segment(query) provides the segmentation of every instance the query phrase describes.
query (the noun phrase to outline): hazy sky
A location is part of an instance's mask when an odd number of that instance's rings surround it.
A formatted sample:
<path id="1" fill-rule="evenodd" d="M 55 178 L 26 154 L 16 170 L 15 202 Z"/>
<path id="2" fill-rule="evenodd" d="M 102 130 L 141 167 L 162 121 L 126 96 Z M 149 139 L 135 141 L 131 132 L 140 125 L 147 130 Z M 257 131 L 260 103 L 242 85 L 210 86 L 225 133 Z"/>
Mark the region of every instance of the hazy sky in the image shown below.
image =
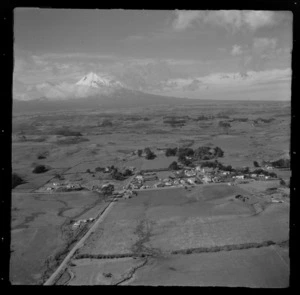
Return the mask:
<path id="1" fill-rule="evenodd" d="M 86 74 L 92 71 L 99 75 L 108 74 L 119 80 L 131 88 L 164 95 L 196 98 L 259 99 L 290 100 L 292 33 L 292 20 L 293 16 L 291 12 L 253 11 L 184 11 L 94 10 L 30 9 L 18 9 L 14 12 L 14 52 L 15 56 L 14 79 L 14 99 L 29 99 L 44 96 L 54 98 L 65 91 L 70 94 L 73 90 L 73 84 Z"/>

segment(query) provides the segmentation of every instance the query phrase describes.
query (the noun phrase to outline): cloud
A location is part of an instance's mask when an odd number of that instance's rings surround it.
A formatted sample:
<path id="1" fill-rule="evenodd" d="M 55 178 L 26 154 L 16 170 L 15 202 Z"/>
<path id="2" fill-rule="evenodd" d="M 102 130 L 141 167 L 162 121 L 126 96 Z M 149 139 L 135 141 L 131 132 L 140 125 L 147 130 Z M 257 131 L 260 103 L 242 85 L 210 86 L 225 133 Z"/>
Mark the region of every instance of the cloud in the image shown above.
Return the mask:
<path id="1" fill-rule="evenodd" d="M 231 51 L 231 55 L 236 56 L 240 55 L 242 54 L 242 50 L 241 46 L 237 45 L 234 45 Z"/>
<path id="2" fill-rule="evenodd" d="M 236 31 L 236 30 L 245 29 L 249 30 L 254 31 L 262 27 L 271 27 L 282 21 L 284 19 L 288 17 L 290 18 L 290 15 L 284 14 L 280 12 L 266 11 L 255 11 L 230 10 L 208 11 L 184 11 L 175 11 L 175 19 L 173 22 L 173 28 L 176 30 L 182 31 L 196 23 L 200 24 L 205 23 L 216 26 L 224 27 L 229 30 Z"/>
<path id="3" fill-rule="evenodd" d="M 275 38 L 254 38 L 253 45 L 253 52 L 256 54 L 260 54 L 269 53 L 274 51 L 277 45 L 277 39 Z"/>
<path id="4" fill-rule="evenodd" d="M 94 95 L 99 94 L 99 89 L 68 83 L 63 82 L 59 84 L 43 83 L 36 85 L 36 89 L 45 97 L 46 97 L 50 99 L 62 99 L 75 98 L 86 97 Z"/>
<path id="5" fill-rule="evenodd" d="M 275 12 L 269 11 L 248 11 L 250 12 L 245 12 L 243 16 L 244 16 L 244 21 L 248 26 L 250 28 L 253 30 L 255 30 L 261 27 L 269 26 L 273 26 L 276 22 L 275 17 Z"/>
<path id="6" fill-rule="evenodd" d="M 176 18 L 173 23 L 173 28 L 176 30 L 183 30 L 191 26 L 194 21 L 199 18 L 201 12 L 199 11 L 184 11 L 180 10 L 182 11 L 175 11 Z"/>
<path id="7" fill-rule="evenodd" d="M 161 83 L 173 77 L 173 72 L 171 66 L 167 61 L 163 60 L 154 60 L 146 62 L 140 61 L 130 61 L 122 67 L 119 72 L 115 74 L 118 79 L 129 87 L 138 90 L 145 91 L 149 91 L 156 88 L 159 89 L 161 88 Z"/>
<path id="8" fill-rule="evenodd" d="M 233 72 L 235 73 L 216 73 L 203 77 L 199 77 L 203 83 L 208 85 L 236 87 L 244 85 L 246 86 L 264 83 L 272 83 L 276 81 L 287 81 L 291 79 L 291 71 L 288 67 L 287 69 L 277 69 L 261 71 L 250 71 L 246 72 L 246 75 L 241 75 L 241 73 Z"/>
<path id="9" fill-rule="evenodd" d="M 278 56 L 279 52 L 277 48 L 277 38 L 254 38 L 251 47 L 248 49 L 244 49 L 241 55 L 240 66 L 242 73 L 251 70 L 260 71 L 265 68 L 267 63 Z"/>
<path id="10" fill-rule="evenodd" d="M 188 91 L 194 91 L 198 90 L 202 85 L 203 87 L 203 82 L 197 79 L 195 79 L 189 84 L 184 86 L 183 89 L 183 90 Z"/>

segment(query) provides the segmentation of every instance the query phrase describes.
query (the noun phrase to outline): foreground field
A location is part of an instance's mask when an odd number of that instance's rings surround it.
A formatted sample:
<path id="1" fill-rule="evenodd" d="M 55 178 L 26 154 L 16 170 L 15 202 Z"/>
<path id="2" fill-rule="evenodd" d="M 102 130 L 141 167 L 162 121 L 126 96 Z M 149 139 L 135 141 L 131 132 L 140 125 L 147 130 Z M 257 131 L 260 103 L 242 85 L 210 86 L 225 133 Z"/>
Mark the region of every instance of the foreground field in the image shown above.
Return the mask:
<path id="1" fill-rule="evenodd" d="M 286 287 L 289 283 L 289 260 L 286 245 L 289 238 L 289 203 L 267 204 L 263 200 L 253 199 L 246 203 L 234 199 L 234 195 L 248 192 L 238 187 L 231 188 L 222 196 L 219 192 L 226 187 L 222 185 L 208 185 L 200 191 L 188 192 L 183 189 L 173 189 L 140 193 L 134 199 L 119 201 L 95 233 L 87 240 L 85 245 L 74 258 L 68 272 L 72 274 L 66 281 L 70 284 L 112 284 L 155 285 L 241 286 L 258 287 Z M 258 213 L 254 204 L 265 206 L 263 210 Z M 110 273 L 109 279 L 104 275 Z"/>
<path id="2" fill-rule="evenodd" d="M 65 251 L 72 245 L 72 239 L 77 236 L 70 230 L 72 220 L 83 218 L 87 215 L 90 217 L 96 217 L 99 212 L 106 204 L 96 193 L 85 192 L 73 193 L 53 194 L 44 194 L 14 193 L 12 205 L 11 248 L 12 252 L 11 257 L 11 265 L 10 269 L 11 275 L 11 282 L 14 284 L 34 284 L 43 282 L 45 276 L 49 275 L 57 265 Z"/>

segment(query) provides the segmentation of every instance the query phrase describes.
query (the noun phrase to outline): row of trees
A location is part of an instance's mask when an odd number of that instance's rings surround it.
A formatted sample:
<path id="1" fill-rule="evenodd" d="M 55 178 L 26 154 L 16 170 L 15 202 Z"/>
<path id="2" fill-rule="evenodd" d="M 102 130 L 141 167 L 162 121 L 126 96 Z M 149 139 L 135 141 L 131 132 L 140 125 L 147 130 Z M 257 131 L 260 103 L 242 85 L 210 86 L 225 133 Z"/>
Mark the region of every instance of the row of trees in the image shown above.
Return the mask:
<path id="1" fill-rule="evenodd" d="M 252 172 L 252 173 L 259 174 L 263 174 L 263 175 L 272 177 L 276 178 L 277 176 L 277 174 L 276 173 L 267 171 L 263 169 L 259 168 L 260 169 L 257 169 L 253 171 Z"/>
<path id="2" fill-rule="evenodd" d="M 212 148 L 207 146 L 203 146 L 194 150 L 191 148 L 185 147 L 187 148 L 168 148 L 165 153 L 166 157 L 173 156 L 177 156 L 179 162 L 187 166 L 191 164 L 193 160 L 209 160 L 214 159 L 219 157 L 223 157 L 224 153 L 222 149 L 218 147 Z"/>
<path id="3" fill-rule="evenodd" d="M 117 167 L 114 167 L 112 164 L 112 166 L 105 168 L 100 167 L 96 167 L 95 170 L 97 172 L 106 172 L 104 171 L 108 168 L 109 171 L 113 179 L 118 180 L 123 180 L 133 175 L 133 173 L 130 169 L 126 169 L 123 172 L 119 171 Z M 91 172 L 88 168 L 87 172 L 89 173 Z"/>
<path id="4" fill-rule="evenodd" d="M 156 156 L 154 152 L 153 153 L 149 147 L 148 147 L 144 149 L 145 157 L 146 159 L 150 160 L 156 158 Z M 138 149 L 137 154 L 140 158 L 142 156 L 143 152 L 143 150 L 142 149 Z"/>
<path id="5" fill-rule="evenodd" d="M 58 128 L 55 132 L 54 130 L 54 134 L 64 136 L 82 136 L 82 134 L 80 132 L 76 131 L 69 130 L 68 128 L 63 128 L 59 129 Z"/>
<path id="6" fill-rule="evenodd" d="M 24 180 L 17 174 L 16 173 L 12 173 L 12 189 L 21 184 L 24 183 Z"/>
<path id="7" fill-rule="evenodd" d="M 290 168 L 290 159 L 279 159 L 279 160 L 271 162 L 272 165 L 277 168 Z"/>
<path id="8" fill-rule="evenodd" d="M 272 162 L 262 161 L 262 163 L 263 167 L 265 165 L 269 165 L 267 164 L 271 165 L 276 168 L 290 168 L 290 159 L 280 159 Z M 254 161 L 253 163 L 254 167 L 258 168 L 261 167 L 257 161 Z"/>
<path id="9" fill-rule="evenodd" d="M 151 151 L 149 147 L 148 147 L 144 149 L 145 155 L 146 153 L 145 157 L 146 159 L 151 160 L 155 158 L 156 158 L 156 157 L 155 153 Z"/>
<path id="10" fill-rule="evenodd" d="M 206 167 L 208 168 L 212 168 L 216 169 L 217 168 L 221 170 L 226 171 L 232 172 L 236 171 L 231 165 L 225 166 L 227 165 L 224 165 L 216 160 L 214 162 L 210 161 L 202 162 L 201 165 L 202 168 Z M 249 169 L 248 166 L 247 168 Z"/>

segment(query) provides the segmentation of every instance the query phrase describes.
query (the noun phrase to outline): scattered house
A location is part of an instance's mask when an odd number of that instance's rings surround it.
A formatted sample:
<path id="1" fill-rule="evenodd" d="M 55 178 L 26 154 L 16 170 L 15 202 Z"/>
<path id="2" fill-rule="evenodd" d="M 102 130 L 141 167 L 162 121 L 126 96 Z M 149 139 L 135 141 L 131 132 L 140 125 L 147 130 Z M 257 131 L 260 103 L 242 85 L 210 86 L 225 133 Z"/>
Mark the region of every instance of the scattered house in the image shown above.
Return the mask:
<path id="1" fill-rule="evenodd" d="M 72 226 L 73 229 L 76 229 L 77 228 L 82 224 L 94 221 L 96 219 L 94 218 L 89 218 L 87 219 L 79 220 L 75 222 Z"/>
<path id="2" fill-rule="evenodd" d="M 254 173 L 249 176 L 253 177 L 257 177 L 257 174 Z"/>
<path id="3" fill-rule="evenodd" d="M 133 196 L 132 192 L 127 192 L 122 196 L 126 199 L 128 199 L 132 197 Z"/>
<path id="4" fill-rule="evenodd" d="M 66 187 L 68 190 L 73 189 L 74 190 L 78 190 L 82 188 L 80 184 L 67 184 Z"/>
<path id="5" fill-rule="evenodd" d="M 208 183 L 211 182 L 211 178 L 207 176 L 204 176 L 202 179 L 202 180 L 204 183 Z"/>
<path id="6" fill-rule="evenodd" d="M 187 181 L 189 184 L 195 184 L 196 179 L 194 178 L 188 178 Z"/>
<path id="7" fill-rule="evenodd" d="M 266 176 L 262 174 L 259 174 L 258 177 L 263 178 Z"/>
<path id="8" fill-rule="evenodd" d="M 224 171 L 223 170 L 222 175 L 229 175 L 231 173 L 228 171 Z"/>
<path id="9" fill-rule="evenodd" d="M 196 174 L 196 172 L 192 170 L 188 171 L 190 170 L 185 170 L 185 175 L 189 177 L 195 176 Z"/>
<path id="10" fill-rule="evenodd" d="M 273 170 L 273 167 L 268 165 L 267 165 L 264 167 L 268 170 Z"/>
<path id="11" fill-rule="evenodd" d="M 277 200 L 273 199 L 272 202 L 273 203 L 283 203 L 283 201 L 281 200 Z"/>
<path id="12" fill-rule="evenodd" d="M 138 175 L 134 178 L 137 180 L 143 181 L 143 179 L 144 179 L 142 175 Z"/>
<path id="13" fill-rule="evenodd" d="M 235 178 L 238 179 L 244 179 L 244 175 L 236 175 Z"/>
<path id="14" fill-rule="evenodd" d="M 201 171 L 201 167 L 202 166 L 196 166 L 195 170 L 199 172 Z M 205 169 L 202 169 L 202 171 L 203 170 Z M 205 171 L 203 171 L 203 172 L 204 172 Z"/>

